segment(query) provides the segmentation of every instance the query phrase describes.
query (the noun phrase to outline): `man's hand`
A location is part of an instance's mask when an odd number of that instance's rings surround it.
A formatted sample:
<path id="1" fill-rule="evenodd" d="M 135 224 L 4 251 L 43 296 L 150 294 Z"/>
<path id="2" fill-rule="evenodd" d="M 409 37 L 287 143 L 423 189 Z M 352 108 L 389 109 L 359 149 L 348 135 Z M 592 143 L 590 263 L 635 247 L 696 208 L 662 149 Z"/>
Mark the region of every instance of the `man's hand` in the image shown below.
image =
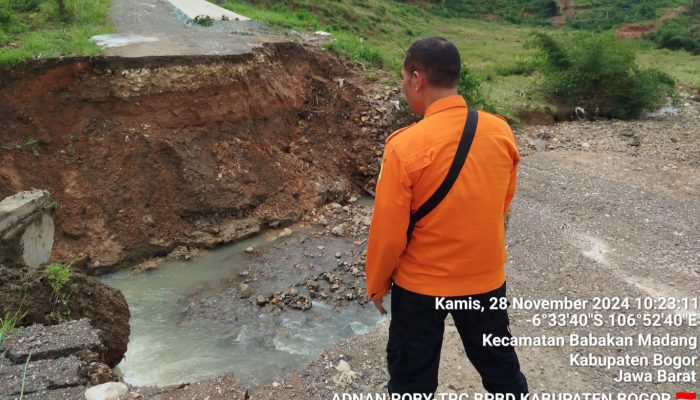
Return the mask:
<path id="1" fill-rule="evenodd" d="M 380 314 L 381 315 L 385 315 L 388 313 L 387 312 L 383 306 L 383 297 L 382 297 L 372 302 L 376 305 L 375 306 Z"/>

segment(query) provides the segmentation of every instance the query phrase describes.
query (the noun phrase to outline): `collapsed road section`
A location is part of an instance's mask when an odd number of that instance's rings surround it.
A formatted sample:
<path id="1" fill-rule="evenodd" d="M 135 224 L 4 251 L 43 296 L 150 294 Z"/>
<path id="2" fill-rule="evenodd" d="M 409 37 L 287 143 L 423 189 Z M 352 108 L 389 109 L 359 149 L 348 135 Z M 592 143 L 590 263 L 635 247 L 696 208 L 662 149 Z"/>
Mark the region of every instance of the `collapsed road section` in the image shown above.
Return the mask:
<path id="1" fill-rule="evenodd" d="M 113 57 L 85 57 L 34 61 L 0 71 L 0 122 L 0 198 L 31 188 L 48 189 L 58 204 L 53 258 L 98 274 L 133 264 L 151 256 L 166 254 L 178 246 L 209 248 L 246 238 L 268 227 L 286 226 L 321 204 L 342 198 L 352 189 L 352 180 L 366 182 L 376 175 L 381 154 L 381 137 L 388 132 L 397 91 L 365 94 L 354 81 L 358 79 L 343 62 L 326 50 L 310 49 L 294 43 L 274 43 L 243 55 L 127 58 Z"/>

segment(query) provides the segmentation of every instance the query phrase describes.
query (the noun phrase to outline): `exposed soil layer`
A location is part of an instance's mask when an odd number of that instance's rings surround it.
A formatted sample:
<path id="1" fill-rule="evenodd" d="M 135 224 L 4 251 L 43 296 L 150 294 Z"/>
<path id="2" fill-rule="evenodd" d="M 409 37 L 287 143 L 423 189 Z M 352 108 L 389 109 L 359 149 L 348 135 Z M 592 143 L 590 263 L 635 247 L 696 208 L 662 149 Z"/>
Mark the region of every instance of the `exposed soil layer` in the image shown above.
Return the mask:
<path id="1" fill-rule="evenodd" d="M 130 313 L 126 300 L 121 292 L 104 284 L 97 279 L 81 273 L 72 273 L 70 282 L 64 291 L 68 294 L 68 308 L 64 316 L 66 320 L 88 318 L 92 327 L 100 330 L 105 349 L 101 350 L 102 361 L 113 367 L 120 361 L 126 352 L 130 331 L 129 321 Z M 13 315 L 18 312 L 27 314 L 18 323 L 24 326 L 34 324 L 52 325 L 59 322 L 50 315 L 57 308 L 52 301 L 52 288 L 44 272 L 26 268 L 12 268 L 0 266 L 0 316 Z"/>
<path id="2" fill-rule="evenodd" d="M 350 190 L 353 173 L 360 179 L 375 176 L 381 149 L 376 136 L 384 135 L 393 107 L 377 107 L 374 97 L 363 96 L 348 68 L 328 51 L 307 49 L 294 43 L 278 43 L 242 55 L 132 58 L 107 57 L 62 59 L 32 62 L 0 71 L 0 122 L 0 197 L 31 188 L 49 189 L 59 205 L 53 259 L 74 262 L 92 272 L 102 272 L 170 251 L 177 246 L 214 247 L 254 234 L 269 225 L 286 225 L 324 202 L 342 198 Z"/>

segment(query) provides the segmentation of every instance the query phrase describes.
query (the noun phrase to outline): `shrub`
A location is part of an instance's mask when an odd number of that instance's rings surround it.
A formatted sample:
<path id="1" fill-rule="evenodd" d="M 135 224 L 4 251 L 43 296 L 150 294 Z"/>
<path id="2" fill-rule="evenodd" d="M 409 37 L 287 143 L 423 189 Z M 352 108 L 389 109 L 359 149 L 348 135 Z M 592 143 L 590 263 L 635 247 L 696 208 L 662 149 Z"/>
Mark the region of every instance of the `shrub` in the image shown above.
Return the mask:
<path id="1" fill-rule="evenodd" d="M 37 12 L 42 1 L 42 0 L 4 0 L 0 2 L 0 4 L 7 3 L 6 8 L 9 4 L 9 8 L 13 11 L 18 12 Z"/>
<path id="2" fill-rule="evenodd" d="M 206 15 L 198 15 L 194 17 L 193 22 L 198 25 L 206 27 L 209 27 L 213 25 L 213 20 L 210 16 Z"/>
<path id="3" fill-rule="evenodd" d="M 70 282 L 72 266 L 58 263 L 52 263 L 46 267 L 46 274 L 49 282 L 52 288 L 52 296 L 53 310 L 49 317 L 49 319 L 59 323 L 63 322 L 69 317 L 70 313 L 69 305 L 68 304 L 70 293 L 66 288 L 66 285 Z"/>
<path id="4" fill-rule="evenodd" d="M 463 65 L 460 72 L 460 77 L 458 89 L 458 93 L 465 98 L 470 107 L 478 107 L 490 112 L 495 112 L 495 107 L 492 103 L 488 101 L 484 95 L 482 85 L 482 81 L 477 77 L 473 73 L 466 65 Z"/>
<path id="5" fill-rule="evenodd" d="M 46 269 L 47 277 L 54 293 L 60 292 L 64 287 L 70 280 L 71 272 L 71 267 L 68 265 L 57 263 L 53 263 L 48 265 Z"/>
<path id="6" fill-rule="evenodd" d="M 0 30 L 8 30 L 14 25 L 18 23 L 16 16 L 10 11 L 5 9 L 0 8 Z"/>
<path id="7" fill-rule="evenodd" d="M 539 50 L 539 68 L 544 76 L 542 87 L 545 92 L 564 103 L 567 107 L 582 106 L 590 115 L 626 119 L 638 117 L 642 112 L 658 107 L 670 96 L 675 95 L 675 83 L 669 75 L 654 69 L 642 69 L 637 65 L 634 52 L 622 43 L 617 42 L 611 34 L 579 35 L 563 44 L 545 33 L 535 33 L 527 44 Z"/>
<path id="8" fill-rule="evenodd" d="M 667 48 L 673 50 L 679 50 L 683 49 L 691 53 L 696 54 L 700 54 L 700 17 L 688 15 L 681 15 L 677 17 L 667 20 L 654 32 L 647 36 L 650 40 L 654 41 L 659 48 Z"/>

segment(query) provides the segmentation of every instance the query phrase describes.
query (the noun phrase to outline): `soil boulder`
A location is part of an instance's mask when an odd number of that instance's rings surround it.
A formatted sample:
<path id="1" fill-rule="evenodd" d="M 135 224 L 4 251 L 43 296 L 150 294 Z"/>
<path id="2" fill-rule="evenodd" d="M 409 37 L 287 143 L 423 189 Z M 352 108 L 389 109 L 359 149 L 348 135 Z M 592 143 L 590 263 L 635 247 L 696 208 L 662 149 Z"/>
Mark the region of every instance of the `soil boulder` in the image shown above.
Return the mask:
<path id="1" fill-rule="evenodd" d="M 113 367 L 121 360 L 126 351 L 130 332 L 129 320 L 130 314 L 126 300 L 121 292 L 104 284 L 97 279 L 78 272 L 73 272 L 67 288 L 68 295 L 68 320 L 87 318 L 93 327 L 100 330 L 105 348 L 100 354 L 105 363 Z M 52 298 L 52 288 L 44 272 L 23 267 L 10 268 L 0 265 L 0 316 L 12 315 L 18 311 L 26 314 L 18 323 L 23 326 L 34 324 L 52 325 L 58 322 L 50 316 L 54 309 Z"/>

